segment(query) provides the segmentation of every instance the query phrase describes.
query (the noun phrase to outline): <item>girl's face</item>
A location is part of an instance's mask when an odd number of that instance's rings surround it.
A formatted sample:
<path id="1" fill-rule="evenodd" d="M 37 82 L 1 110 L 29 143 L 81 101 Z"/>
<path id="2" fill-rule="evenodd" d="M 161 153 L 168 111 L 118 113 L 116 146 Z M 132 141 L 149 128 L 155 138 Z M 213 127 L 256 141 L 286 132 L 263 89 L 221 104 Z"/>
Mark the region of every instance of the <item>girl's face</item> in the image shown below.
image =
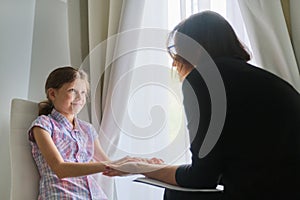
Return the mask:
<path id="1" fill-rule="evenodd" d="M 56 89 L 50 88 L 49 91 L 49 96 L 51 100 L 53 103 L 55 109 L 66 117 L 71 122 L 73 122 L 74 116 L 81 111 L 86 102 L 87 88 L 86 81 L 81 79 L 77 79 L 72 82 L 63 84 L 62 88 Z"/>

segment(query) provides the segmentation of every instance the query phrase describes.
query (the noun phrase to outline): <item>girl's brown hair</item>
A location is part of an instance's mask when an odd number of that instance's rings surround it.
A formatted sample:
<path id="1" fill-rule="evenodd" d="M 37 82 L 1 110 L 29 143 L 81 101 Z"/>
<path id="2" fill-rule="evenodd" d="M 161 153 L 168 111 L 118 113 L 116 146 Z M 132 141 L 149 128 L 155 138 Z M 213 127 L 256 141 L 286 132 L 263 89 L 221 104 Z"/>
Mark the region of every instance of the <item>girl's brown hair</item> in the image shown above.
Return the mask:
<path id="1" fill-rule="evenodd" d="M 69 83 L 75 81 L 73 80 L 80 79 L 85 80 L 87 88 L 88 89 L 89 89 L 88 76 L 83 70 L 74 68 L 69 66 L 65 66 L 67 67 L 61 67 L 54 70 L 50 73 L 46 81 L 45 86 L 45 91 L 47 98 L 48 99 L 39 103 L 39 115 L 49 115 L 54 107 L 53 104 L 50 99 L 48 93 L 48 89 L 52 88 L 54 89 L 58 89 L 62 87 L 65 83 Z"/>

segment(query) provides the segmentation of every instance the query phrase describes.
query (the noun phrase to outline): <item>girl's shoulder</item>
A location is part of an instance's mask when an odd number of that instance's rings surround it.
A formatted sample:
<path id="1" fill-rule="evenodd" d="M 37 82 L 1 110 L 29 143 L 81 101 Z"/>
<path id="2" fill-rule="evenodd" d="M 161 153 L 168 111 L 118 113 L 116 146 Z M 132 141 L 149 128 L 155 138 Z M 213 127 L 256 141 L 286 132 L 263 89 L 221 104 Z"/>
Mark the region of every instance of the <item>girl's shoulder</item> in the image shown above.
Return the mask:
<path id="1" fill-rule="evenodd" d="M 32 123 L 28 130 L 29 138 L 29 140 L 34 142 L 35 140 L 33 134 L 33 129 L 34 127 L 38 127 L 43 129 L 50 133 L 53 128 L 53 123 L 50 117 L 45 115 L 41 115 L 37 117 Z"/>
<path id="2" fill-rule="evenodd" d="M 93 129 L 94 127 L 92 124 L 84 120 L 77 118 L 77 122 L 80 127 L 85 127 L 89 129 Z"/>
<path id="3" fill-rule="evenodd" d="M 92 124 L 86 121 L 79 118 L 77 118 L 77 122 L 80 124 L 87 126 L 92 126 Z"/>
<path id="4" fill-rule="evenodd" d="M 33 126 L 35 124 L 47 124 L 51 123 L 51 117 L 47 115 L 42 115 L 38 116 L 33 122 Z"/>
<path id="5" fill-rule="evenodd" d="M 97 133 L 95 127 L 93 126 L 94 125 L 88 122 L 77 118 L 77 122 L 80 128 L 81 129 L 85 131 L 86 133 L 90 133 L 94 136 L 97 136 Z"/>

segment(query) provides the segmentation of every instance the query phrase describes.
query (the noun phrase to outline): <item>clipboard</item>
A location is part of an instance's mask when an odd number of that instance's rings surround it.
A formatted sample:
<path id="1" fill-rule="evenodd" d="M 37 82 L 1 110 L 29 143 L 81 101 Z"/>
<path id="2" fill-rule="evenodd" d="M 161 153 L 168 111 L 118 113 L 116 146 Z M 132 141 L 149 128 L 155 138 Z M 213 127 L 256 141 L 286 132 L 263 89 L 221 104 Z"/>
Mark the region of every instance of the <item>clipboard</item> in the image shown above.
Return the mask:
<path id="1" fill-rule="evenodd" d="M 133 180 L 134 182 L 146 184 L 158 187 L 174 190 L 178 191 L 189 192 L 199 192 L 210 193 L 221 192 L 224 190 L 220 189 L 216 188 L 217 189 L 205 189 L 187 188 L 170 184 L 162 182 L 162 181 L 157 180 L 145 177 L 140 177 Z"/>

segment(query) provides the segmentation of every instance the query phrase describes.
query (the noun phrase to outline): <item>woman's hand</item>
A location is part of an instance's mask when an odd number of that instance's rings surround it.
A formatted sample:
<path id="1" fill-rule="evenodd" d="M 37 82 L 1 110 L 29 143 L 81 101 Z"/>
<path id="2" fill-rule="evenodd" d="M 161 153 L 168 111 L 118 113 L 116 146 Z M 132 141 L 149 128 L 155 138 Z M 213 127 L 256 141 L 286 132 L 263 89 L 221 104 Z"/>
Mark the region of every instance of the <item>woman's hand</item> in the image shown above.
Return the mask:
<path id="1" fill-rule="evenodd" d="M 164 161 L 162 159 L 156 158 L 155 157 L 150 159 L 144 158 L 135 157 L 135 159 L 139 162 L 151 164 L 164 164 Z"/>
<path id="2" fill-rule="evenodd" d="M 156 158 L 155 157 L 150 159 L 146 158 L 136 157 L 125 156 L 127 157 L 122 158 L 118 160 L 107 162 L 105 163 L 108 164 L 114 164 L 119 165 L 130 162 L 136 162 L 152 164 L 164 164 L 164 161 L 162 159 Z"/>
<path id="3" fill-rule="evenodd" d="M 158 168 L 161 168 L 164 162 L 162 159 L 154 158 L 149 159 L 145 158 L 133 157 L 128 157 L 128 156 L 121 159 L 112 162 L 106 163 L 106 169 L 103 173 L 103 175 L 110 176 L 122 176 L 132 174 L 142 174 L 150 171 L 157 170 L 157 166 L 161 166 Z"/>

